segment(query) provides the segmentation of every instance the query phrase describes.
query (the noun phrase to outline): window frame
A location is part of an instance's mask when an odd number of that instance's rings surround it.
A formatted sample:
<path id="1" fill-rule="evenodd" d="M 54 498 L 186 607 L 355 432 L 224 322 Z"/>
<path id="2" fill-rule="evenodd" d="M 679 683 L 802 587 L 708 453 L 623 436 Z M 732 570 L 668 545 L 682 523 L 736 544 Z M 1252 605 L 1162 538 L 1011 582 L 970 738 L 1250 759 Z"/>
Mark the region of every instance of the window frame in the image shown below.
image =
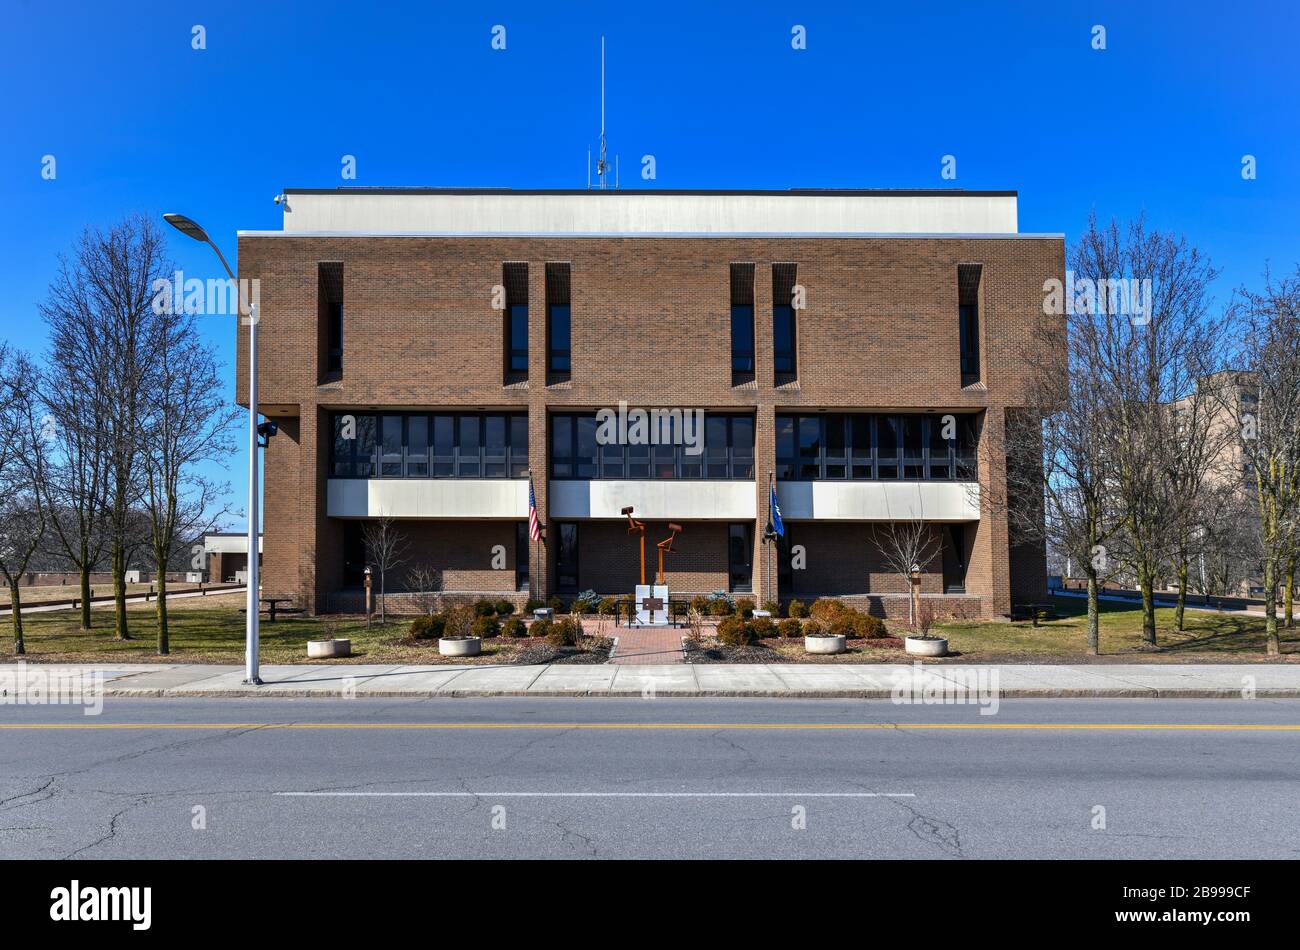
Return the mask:
<path id="1" fill-rule="evenodd" d="M 472 412 L 445 410 L 434 412 L 378 411 L 372 412 L 332 412 L 330 426 L 332 434 L 327 471 L 330 479 L 402 480 L 407 479 L 524 479 L 528 468 L 527 414 L 514 411 Z M 488 419 L 497 417 L 504 418 L 504 454 L 489 454 L 485 437 Z M 400 453 L 384 453 L 385 419 L 400 419 Z M 411 423 L 412 419 L 424 419 L 426 451 L 422 454 L 411 449 Z M 463 442 L 462 419 L 474 419 L 478 435 L 472 450 Z M 351 440 L 341 440 L 341 419 L 349 414 L 356 419 L 357 435 Z M 440 422 L 451 427 L 451 454 L 440 453 L 438 434 Z M 515 419 L 524 418 L 522 445 L 515 446 Z M 501 474 L 487 474 L 490 465 L 493 472 L 500 468 Z M 369 452 L 358 452 L 368 441 Z M 339 452 L 343 443 L 349 445 L 346 453 Z M 397 465 L 398 473 L 387 467 Z"/>
<path id="2" fill-rule="evenodd" d="M 937 448 L 931 441 L 936 427 L 941 425 L 942 415 L 933 413 L 778 412 L 775 419 L 776 478 L 788 481 L 871 481 L 946 482 L 974 480 L 978 464 L 978 413 L 951 413 L 958 421 L 954 438 L 946 441 L 946 449 Z M 882 420 L 888 420 L 896 433 L 895 451 L 886 455 L 881 447 Z M 829 450 L 827 437 L 832 421 L 843 428 L 843 450 Z M 919 443 L 913 443 L 906 432 L 913 424 L 919 428 Z M 861 443 L 864 438 L 870 443 L 864 447 Z"/>
<path id="3" fill-rule="evenodd" d="M 754 417 L 748 413 L 722 412 L 705 412 L 704 444 L 700 455 L 688 455 L 684 444 L 663 445 L 595 444 L 591 458 L 579 455 L 578 445 L 581 427 L 579 420 L 595 420 L 595 412 L 552 412 L 548 417 L 549 477 L 553 480 L 680 480 L 689 481 L 712 480 L 753 480 L 755 476 Z M 715 444 L 712 451 L 707 437 L 710 419 L 726 419 L 725 454 L 718 452 Z M 749 442 L 737 447 L 737 420 L 749 422 Z M 724 465 L 728 474 L 724 476 L 710 474 L 710 466 Z M 568 428 L 567 439 L 557 431 L 557 424 Z M 568 441 L 567 453 L 558 444 Z M 671 474 L 655 474 L 671 470 Z"/>

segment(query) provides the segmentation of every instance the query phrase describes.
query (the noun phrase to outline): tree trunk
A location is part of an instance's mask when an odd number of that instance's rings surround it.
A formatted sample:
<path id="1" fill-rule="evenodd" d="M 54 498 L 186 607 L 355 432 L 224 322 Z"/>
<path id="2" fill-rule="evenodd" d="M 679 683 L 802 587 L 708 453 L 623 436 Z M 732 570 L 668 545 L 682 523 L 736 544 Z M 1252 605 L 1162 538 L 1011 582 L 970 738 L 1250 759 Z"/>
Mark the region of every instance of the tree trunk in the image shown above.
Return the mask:
<path id="1" fill-rule="evenodd" d="M 1157 646 L 1153 590 L 1153 581 L 1149 573 L 1144 571 L 1141 576 L 1140 585 L 1142 600 L 1142 638 L 1145 643 L 1153 646 Z"/>
<path id="2" fill-rule="evenodd" d="M 111 557 L 113 580 L 115 611 L 115 629 L 116 637 L 120 640 L 131 640 L 126 608 L 125 557 L 125 553 L 120 543 L 115 541 L 112 546 L 112 553 Z"/>
<path id="3" fill-rule="evenodd" d="M 1266 621 L 1266 651 L 1269 656 L 1280 656 L 1280 645 L 1277 612 L 1277 570 L 1276 559 L 1266 556 L 1264 564 L 1265 607 Z"/>
<path id="4" fill-rule="evenodd" d="M 87 631 L 91 630 L 91 618 L 90 601 L 91 595 L 89 553 L 87 544 L 82 543 L 79 575 L 80 579 L 80 591 L 81 631 Z"/>
<path id="5" fill-rule="evenodd" d="M 1174 629 L 1178 632 L 1183 632 L 1184 624 L 1189 570 L 1187 558 L 1183 557 L 1179 561 L 1177 568 L 1178 588 L 1174 619 Z"/>
<path id="6" fill-rule="evenodd" d="M 160 569 L 158 573 L 156 610 L 158 630 L 157 643 L 157 655 L 164 656 L 169 655 L 169 634 L 167 604 L 167 582 L 165 570 Z"/>
<path id="7" fill-rule="evenodd" d="M 1099 655 L 1099 591 L 1096 571 L 1091 568 L 1087 568 L 1087 624 L 1088 654 L 1095 656 Z"/>
<path id="8" fill-rule="evenodd" d="M 25 655 L 25 644 L 21 613 L 20 589 L 16 575 L 10 582 L 11 602 L 11 613 L 14 638 L 14 655 Z"/>
<path id="9" fill-rule="evenodd" d="M 1286 562 L 1287 568 L 1284 580 L 1284 615 L 1285 627 L 1289 629 L 1294 627 L 1294 585 L 1297 560 L 1293 554 Z"/>

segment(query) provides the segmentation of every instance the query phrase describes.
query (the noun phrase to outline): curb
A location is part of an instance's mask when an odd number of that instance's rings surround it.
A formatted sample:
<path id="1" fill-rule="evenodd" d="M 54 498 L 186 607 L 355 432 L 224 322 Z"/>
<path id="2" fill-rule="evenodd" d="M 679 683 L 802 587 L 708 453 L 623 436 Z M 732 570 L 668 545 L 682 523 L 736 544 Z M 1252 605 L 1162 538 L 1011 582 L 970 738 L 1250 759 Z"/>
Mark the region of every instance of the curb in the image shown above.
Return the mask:
<path id="1" fill-rule="evenodd" d="M 1162 689 L 1133 687 L 1121 689 L 1009 689 L 998 691 L 998 699 L 1242 699 L 1240 689 L 1214 688 Z M 496 697 L 589 698 L 642 698 L 643 689 L 611 690 L 561 690 L 557 689 L 489 690 L 467 689 L 431 690 L 374 690 L 352 690 L 350 698 L 488 698 Z M 888 689 L 768 690 L 744 689 L 656 689 L 655 698 L 687 698 L 844 699 L 891 700 L 894 692 Z M 105 689 L 105 698 L 138 698 L 161 699 L 192 698 L 345 698 L 343 690 L 301 689 L 270 686 L 258 688 L 239 688 L 223 690 Z M 1255 699 L 1300 699 L 1300 688 L 1257 688 L 1254 692 Z"/>

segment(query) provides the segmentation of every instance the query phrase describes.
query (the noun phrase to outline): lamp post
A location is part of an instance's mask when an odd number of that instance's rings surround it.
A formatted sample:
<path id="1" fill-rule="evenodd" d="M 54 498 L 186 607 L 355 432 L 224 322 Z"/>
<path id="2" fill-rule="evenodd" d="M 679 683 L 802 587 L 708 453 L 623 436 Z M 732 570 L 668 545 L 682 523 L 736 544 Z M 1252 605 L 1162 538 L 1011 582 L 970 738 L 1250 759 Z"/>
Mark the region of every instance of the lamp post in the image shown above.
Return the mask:
<path id="1" fill-rule="evenodd" d="M 247 321 L 249 336 L 248 521 L 248 541 L 246 609 L 246 646 L 245 685 L 262 685 L 259 673 L 259 562 L 258 529 L 259 495 L 257 453 L 259 442 L 257 377 L 257 329 L 259 317 L 257 306 L 250 301 Z M 212 247 L 232 282 L 237 280 L 220 250 L 200 225 L 184 215 L 169 213 L 163 215 L 165 221 L 190 238 Z M 275 432 L 274 423 L 268 423 L 264 430 L 268 437 Z"/>

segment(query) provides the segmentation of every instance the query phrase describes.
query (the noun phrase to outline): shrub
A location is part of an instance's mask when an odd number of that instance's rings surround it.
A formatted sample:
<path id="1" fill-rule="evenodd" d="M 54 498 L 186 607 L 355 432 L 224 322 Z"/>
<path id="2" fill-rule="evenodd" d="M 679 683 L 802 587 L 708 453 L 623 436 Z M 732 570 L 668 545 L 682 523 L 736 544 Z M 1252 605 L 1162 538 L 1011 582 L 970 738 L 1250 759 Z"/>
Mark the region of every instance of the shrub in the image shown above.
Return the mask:
<path id="1" fill-rule="evenodd" d="M 615 598 L 609 597 L 605 597 L 600 600 L 597 606 L 597 612 L 601 615 L 609 616 L 615 614 L 618 606 L 618 602 Z"/>
<path id="2" fill-rule="evenodd" d="M 839 614 L 850 609 L 840 601 L 830 598 L 819 598 L 814 601 L 809 610 L 809 616 L 815 619 L 823 621 L 829 621 Z"/>
<path id="3" fill-rule="evenodd" d="M 739 616 L 729 614 L 718 623 L 717 635 L 720 642 L 727 645 L 735 646 L 752 644 L 757 639 L 752 625 Z"/>
<path id="4" fill-rule="evenodd" d="M 547 605 L 541 599 L 529 598 L 526 602 L 524 610 L 525 614 L 531 616 L 535 610 L 545 607 Z"/>
<path id="5" fill-rule="evenodd" d="M 495 606 L 495 611 L 498 616 L 502 617 L 511 616 L 514 612 L 514 606 L 512 602 L 504 598 L 496 601 Z"/>
<path id="6" fill-rule="evenodd" d="M 464 637 L 472 635 L 472 628 L 477 617 L 475 608 L 467 605 L 463 605 L 451 608 L 445 615 L 445 624 L 443 636 L 448 637 Z"/>
<path id="7" fill-rule="evenodd" d="M 701 594 L 693 597 L 690 602 L 690 609 L 694 610 L 703 615 L 709 615 L 711 606 L 709 598 Z"/>
<path id="8" fill-rule="evenodd" d="M 516 617 L 509 617 L 502 626 L 501 632 L 504 637 L 513 638 L 521 638 L 527 636 L 527 630 L 522 620 Z"/>
<path id="9" fill-rule="evenodd" d="M 527 628 L 528 636 L 536 638 L 549 637 L 552 629 L 555 625 L 552 621 L 544 620 L 534 620 Z"/>
<path id="10" fill-rule="evenodd" d="M 858 616 L 846 609 L 835 614 L 825 621 L 825 629 L 828 634 L 852 638 L 856 636 L 855 622 Z"/>
<path id="11" fill-rule="evenodd" d="M 579 594 L 573 604 L 573 609 L 580 614 L 588 614 L 596 612 L 597 607 L 601 600 L 600 596 L 593 590 L 589 589 Z"/>
<path id="12" fill-rule="evenodd" d="M 770 615 L 775 618 L 781 615 L 780 605 L 776 602 L 768 601 L 763 604 L 763 609 L 769 612 Z"/>
<path id="13" fill-rule="evenodd" d="M 802 601 L 796 599 L 790 601 L 787 608 L 788 616 L 792 618 L 803 618 L 807 616 L 807 608 Z"/>
<path id="14" fill-rule="evenodd" d="M 803 624 L 803 636 L 821 636 L 825 631 L 822 623 L 815 619 L 808 619 Z"/>
<path id="15" fill-rule="evenodd" d="M 411 638 L 418 640 L 425 640 L 436 639 L 442 636 L 445 627 L 446 617 L 440 613 L 430 616 L 421 616 L 414 619 L 411 624 L 410 631 Z"/>
<path id="16" fill-rule="evenodd" d="M 756 639 L 763 639 L 770 638 L 776 635 L 776 624 L 771 618 L 765 617 L 759 617 L 753 619 L 749 624 Z"/>
<path id="17" fill-rule="evenodd" d="M 582 631 L 581 622 L 576 617 L 566 616 L 553 624 L 548 634 L 548 641 L 555 647 L 575 646 Z"/>
<path id="18" fill-rule="evenodd" d="M 798 638 L 801 634 L 801 624 L 799 620 L 795 618 L 786 618 L 779 621 L 777 628 L 779 635 L 783 638 Z"/>
<path id="19" fill-rule="evenodd" d="M 557 615 L 564 612 L 565 605 L 563 600 L 557 596 L 552 596 L 547 602 L 546 606 L 553 610 Z"/>
<path id="20" fill-rule="evenodd" d="M 757 603 L 751 598 L 743 598 L 736 601 L 735 606 L 736 610 L 743 618 L 748 619 L 752 617 Z"/>
<path id="21" fill-rule="evenodd" d="M 858 638 L 867 639 L 878 639 L 888 636 L 888 631 L 883 621 L 877 617 L 861 613 L 855 622 Z"/>
<path id="22" fill-rule="evenodd" d="M 495 616 L 480 616 L 473 623 L 471 629 L 473 635 L 485 639 L 489 639 L 497 637 L 501 631 L 501 625 Z"/>
<path id="23" fill-rule="evenodd" d="M 481 599 L 476 601 L 473 608 L 477 617 L 484 617 L 495 616 L 496 612 L 496 604 L 492 601 Z"/>

